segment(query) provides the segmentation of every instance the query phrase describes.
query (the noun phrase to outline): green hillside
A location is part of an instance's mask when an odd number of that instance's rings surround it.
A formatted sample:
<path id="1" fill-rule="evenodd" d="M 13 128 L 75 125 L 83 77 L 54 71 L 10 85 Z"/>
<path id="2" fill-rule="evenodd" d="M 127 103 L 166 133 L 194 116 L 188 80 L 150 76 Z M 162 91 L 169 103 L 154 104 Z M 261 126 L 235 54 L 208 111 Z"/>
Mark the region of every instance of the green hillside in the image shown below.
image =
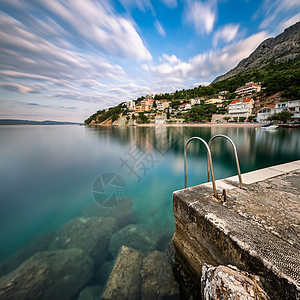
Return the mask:
<path id="1" fill-rule="evenodd" d="M 259 69 L 239 74 L 225 80 L 210 84 L 209 86 L 201 86 L 190 89 L 182 90 L 155 96 L 155 100 L 166 99 L 172 102 L 171 107 L 181 103 L 178 100 L 195 98 L 200 97 L 212 97 L 222 91 L 230 91 L 226 96 L 227 100 L 234 99 L 236 95 L 235 90 L 239 87 L 243 86 L 247 81 L 262 82 L 263 91 L 261 93 L 261 102 L 263 98 L 272 95 L 281 91 L 282 100 L 289 100 L 300 99 L 300 58 L 297 59 L 291 60 L 277 64 L 274 62 L 269 63 L 267 66 Z M 97 123 L 101 123 L 109 118 L 113 121 L 117 119 L 119 115 L 122 111 L 126 113 L 125 108 L 121 103 L 118 106 L 110 108 L 107 110 L 98 111 L 86 120 L 85 119 L 85 124 L 90 124 L 93 120 Z M 201 115 L 205 115 L 206 108 L 208 109 L 207 113 L 210 115 L 217 111 L 210 106 L 205 106 L 207 105 L 201 107 Z M 144 98 L 143 96 L 135 100 L 138 102 Z M 193 119 L 193 116 L 189 116 Z"/>

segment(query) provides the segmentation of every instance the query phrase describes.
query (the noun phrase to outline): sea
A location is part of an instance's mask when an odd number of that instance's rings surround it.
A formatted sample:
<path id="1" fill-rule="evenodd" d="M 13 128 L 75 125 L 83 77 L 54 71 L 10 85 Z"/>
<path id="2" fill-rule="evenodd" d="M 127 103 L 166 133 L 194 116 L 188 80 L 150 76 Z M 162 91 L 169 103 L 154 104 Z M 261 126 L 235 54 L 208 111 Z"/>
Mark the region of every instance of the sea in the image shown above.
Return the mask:
<path id="1" fill-rule="evenodd" d="M 27 126 L 11 125 L 0 127 L 0 264 L 13 265 L 0 269 L 0 277 L 23 262 L 21 252 L 37 238 L 52 232 L 51 238 L 67 223 L 88 216 L 87 211 L 99 211 L 99 216 L 109 215 L 102 214 L 102 210 L 119 214 L 118 206 L 127 201 L 130 212 L 118 223 L 119 228 L 146 228 L 159 243 L 152 243 L 148 251 L 159 250 L 164 254 L 175 229 L 172 207 L 172 192 L 184 188 L 184 149 L 186 141 L 192 137 L 200 137 L 207 142 L 216 134 L 225 134 L 233 140 L 237 148 L 241 171 L 243 173 L 300 159 L 300 130 L 284 128 L 266 131 L 253 127 L 233 127 L 127 126 L 96 127 L 71 125 Z M 222 138 L 213 140 L 211 148 L 215 179 L 225 178 L 238 174 L 232 147 L 228 141 Z M 190 143 L 187 153 L 187 164 L 188 186 L 198 185 L 207 181 L 207 150 L 201 142 L 195 140 Z M 107 240 L 105 252 L 107 261 L 114 261 L 117 256 L 112 254 Z M 104 289 L 106 278 L 97 283 Z M 74 300 L 80 293 L 80 289 L 73 292 Z M 44 246 L 35 245 L 37 250 L 46 250 Z M 148 250 L 140 249 L 145 256 Z M 49 240 L 50 249 L 55 249 Z"/>

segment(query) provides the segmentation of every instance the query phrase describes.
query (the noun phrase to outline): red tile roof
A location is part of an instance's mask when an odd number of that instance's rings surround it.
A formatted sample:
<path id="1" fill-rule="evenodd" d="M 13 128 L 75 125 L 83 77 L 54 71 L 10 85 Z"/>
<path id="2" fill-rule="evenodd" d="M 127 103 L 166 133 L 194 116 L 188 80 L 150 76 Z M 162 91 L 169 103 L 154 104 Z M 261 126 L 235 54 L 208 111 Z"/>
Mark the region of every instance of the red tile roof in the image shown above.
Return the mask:
<path id="1" fill-rule="evenodd" d="M 253 98 L 249 98 L 247 99 L 243 99 L 243 103 L 246 103 L 251 101 L 252 99 L 253 101 Z"/>

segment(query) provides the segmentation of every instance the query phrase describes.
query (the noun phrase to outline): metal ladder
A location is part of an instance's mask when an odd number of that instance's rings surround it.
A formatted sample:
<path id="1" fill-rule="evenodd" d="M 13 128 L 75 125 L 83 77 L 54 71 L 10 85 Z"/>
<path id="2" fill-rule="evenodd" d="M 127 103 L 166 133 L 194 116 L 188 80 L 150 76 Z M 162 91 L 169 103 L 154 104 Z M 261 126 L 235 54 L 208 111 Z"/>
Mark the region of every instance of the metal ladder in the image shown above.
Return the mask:
<path id="1" fill-rule="evenodd" d="M 208 160 L 208 164 L 207 168 L 208 174 L 208 183 L 210 178 L 210 173 L 209 169 L 211 170 L 211 174 L 213 190 L 214 194 L 215 197 L 218 198 L 215 181 L 213 168 L 211 151 L 210 148 L 211 142 L 216 138 L 220 137 L 229 140 L 233 147 L 237 168 L 240 188 L 242 188 L 242 180 L 238 158 L 237 150 L 235 145 L 233 141 L 228 136 L 220 134 L 214 136 L 210 139 L 208 145 L 205 140 L 199 137 L 193 137 L 189 139 L 186 143 L 184 153 L 184 164 L 185 184 L 185 188 L 187 188 L 187 147 L 192 140 L 196 139 L 201 141 L 205 146 L 207 150 L 208 156 L 207 154 Z"/>

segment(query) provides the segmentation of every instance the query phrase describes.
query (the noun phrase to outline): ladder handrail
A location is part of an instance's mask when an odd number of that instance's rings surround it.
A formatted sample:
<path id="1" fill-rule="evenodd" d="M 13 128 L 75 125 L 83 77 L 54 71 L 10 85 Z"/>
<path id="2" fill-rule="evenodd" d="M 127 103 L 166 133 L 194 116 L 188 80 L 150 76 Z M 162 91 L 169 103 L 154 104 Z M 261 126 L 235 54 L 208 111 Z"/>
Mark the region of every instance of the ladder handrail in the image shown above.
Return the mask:
<path id="1" fill-rule="evenodd" d="M 216 138 L 221 137 L 226 139 L 229 140 L 229 141 L 233 147 L 235 157 L 236 161 L 237 168 L 239 181 L 240 188 L 242 188 L 242 179 L 240 169 L 239 163 L 237 150 L 235 144 L 232 139 L 225 135 L 221 134 L 218 134 L 214 136 L 209 140 L 208 146 L 210 149 L 211 142 Z M 207 166 L 208 176 L 208 182 L 210 177 L 209 169 L 209 165 Z"/>
<path id="2" fill-rule="evenodd" d="M 187 186 L 187 147 L 190 142 L 194 139 L 201 140 L 199 141 L 203 142 L 207 150 L 208 154 L 208 169 L 210 166 L 211 172 L 212 182 L 214 194 L 215 197 L 218 198 L 216 190 L 215 180 L 214 175 L 213 169 L 211 152 L 209 147 L 205 140 L 199 137 L 192 137 L 186 142 L 184 154 L 184 164 L 185 182 L 185 189 Z"/>

